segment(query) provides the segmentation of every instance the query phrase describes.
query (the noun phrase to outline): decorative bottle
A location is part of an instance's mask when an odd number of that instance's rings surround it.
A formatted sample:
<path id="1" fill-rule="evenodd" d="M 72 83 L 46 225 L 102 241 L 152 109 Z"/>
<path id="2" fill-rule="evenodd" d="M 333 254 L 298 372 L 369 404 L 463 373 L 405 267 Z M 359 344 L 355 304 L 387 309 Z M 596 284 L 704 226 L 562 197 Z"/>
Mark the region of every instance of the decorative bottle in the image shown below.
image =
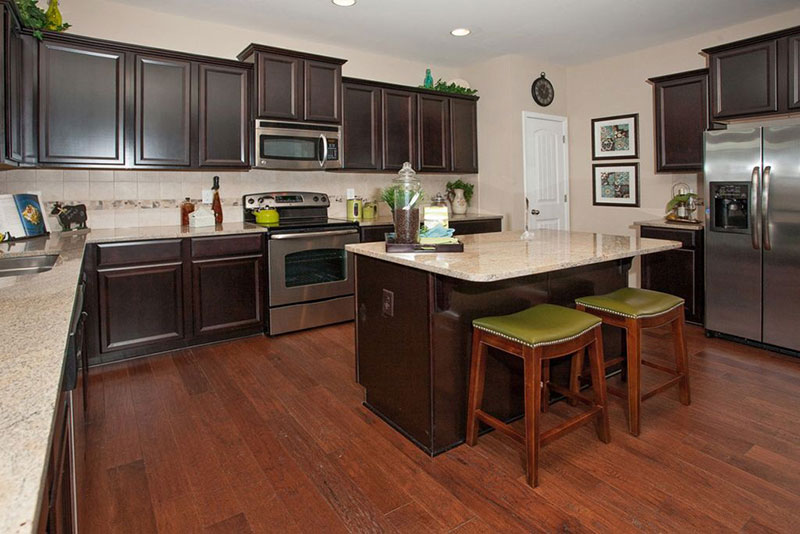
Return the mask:
<path id="1" fill-rule="evenodd" d="M 219 176 L 214 176 L 212 190 L 214 191 L 212 205 L 212 211 L 214 212 L 215 222 L 217 224 L 221 224 L 223 221 L 223 214 L 219 192 Z"/>
<path id="2" fill-rule="evenodd" d="M 191 202 L 190 197 L 185 197 L 185 201 L 181 205 L 181 224 L 185 226 L 189 226 L 189 216 L 195 209 L 195 205 Z"/>
<path id="3" fill-rule="evenodd" d="M 433 89 L 434 85 L 434 83 L 430 68 L 426 69 L 426 74 L 424 80 L 424 88 L 431 89 Z"/>
<path id="4" fill-rule="evenodd" d="M 58 31 L 63 26 L 63 19 L 58 6 L 58 0 L 50 0 L 49 6 L 45 13 L 46 27 L 47 30 Z"/>

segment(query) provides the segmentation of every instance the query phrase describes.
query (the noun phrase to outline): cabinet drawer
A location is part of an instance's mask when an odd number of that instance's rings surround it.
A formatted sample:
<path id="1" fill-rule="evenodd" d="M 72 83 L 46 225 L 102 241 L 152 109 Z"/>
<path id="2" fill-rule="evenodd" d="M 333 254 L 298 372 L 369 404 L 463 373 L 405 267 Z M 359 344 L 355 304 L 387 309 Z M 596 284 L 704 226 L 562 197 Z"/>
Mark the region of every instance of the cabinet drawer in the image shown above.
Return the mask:
<path id="1" fill-rule="evenodd" d="M 641 237 L 677 241 L 681 241 L 683 248 L 695 249 L 697 245 L 699 231 L 691 230 L 677 230 L 661 228 L 641 226 Z"/>
<path id="2" fill-rule="evenodd" d="M 210 257 L 242 254 L 262 253 L 262 240 L 263 236 L 260 234 L 240 235 L 199 238 L 193 238 L 191 241 L 192 258 Z"/>
<path id="3" fill-rule="evenodd" d="M 97 267 L 103 267 L 113 265 L 119 265 L 174 261 L 181 261 L 181 239 L 171 239 L 169 240 L 161 240 L 130 242 L 97 245 Z"/>

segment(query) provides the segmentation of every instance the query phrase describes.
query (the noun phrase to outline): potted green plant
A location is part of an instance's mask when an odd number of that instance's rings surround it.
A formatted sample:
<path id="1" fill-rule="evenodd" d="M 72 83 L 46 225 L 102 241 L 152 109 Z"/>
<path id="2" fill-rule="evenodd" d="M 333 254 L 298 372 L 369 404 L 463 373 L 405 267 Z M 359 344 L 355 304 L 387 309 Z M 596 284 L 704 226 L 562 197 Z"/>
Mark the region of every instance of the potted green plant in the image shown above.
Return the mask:
<path id="1" fill-rule="evenodd" d="M 696 208 L 697 193 L 691 193 L 677 194 L 667 203 L 666 210 L 668 213 L 672 213 L 677 219 L 687 219 L 691 218 L 691 214 Z"/>
<path id="2" fill-rule="evenodd" d="M 469 204 L 474 193 L 474 184 L 467 183 L 460 179 L 448 182 L 446 185 L 448 199 L 450 200 L 452 212 L 457 215 L 466 214 Z"/>

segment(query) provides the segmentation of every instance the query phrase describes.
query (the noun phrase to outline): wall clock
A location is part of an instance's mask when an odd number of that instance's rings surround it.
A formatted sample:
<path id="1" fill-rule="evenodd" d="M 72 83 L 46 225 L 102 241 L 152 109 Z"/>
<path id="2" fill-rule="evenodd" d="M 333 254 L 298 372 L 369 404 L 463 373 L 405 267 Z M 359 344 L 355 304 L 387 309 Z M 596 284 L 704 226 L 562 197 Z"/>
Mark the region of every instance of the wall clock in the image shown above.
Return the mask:
<path id="1" fill-rule="evenodd" d="M 538 78 L 532 83 L 531 90 L 532 97 L 537 104 L 541 106 L 548 106 L 553 102 L 554 96 L 554 89 L 552 84 L 546 77 L 545 72 L 542 72 L 539 78 Z"/>

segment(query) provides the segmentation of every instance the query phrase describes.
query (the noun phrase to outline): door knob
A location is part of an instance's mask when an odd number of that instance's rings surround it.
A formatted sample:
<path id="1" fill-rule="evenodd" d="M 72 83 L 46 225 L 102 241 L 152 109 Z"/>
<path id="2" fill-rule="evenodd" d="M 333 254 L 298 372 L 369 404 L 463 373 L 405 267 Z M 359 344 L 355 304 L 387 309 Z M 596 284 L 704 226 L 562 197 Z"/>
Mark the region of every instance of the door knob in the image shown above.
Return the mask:
<path id="1" fill-rule="evenodd" d="M 532 209 L 530 213 L 533 215 L 539 215 L 540 213 L 540 211 L 536 209 Z"/>

